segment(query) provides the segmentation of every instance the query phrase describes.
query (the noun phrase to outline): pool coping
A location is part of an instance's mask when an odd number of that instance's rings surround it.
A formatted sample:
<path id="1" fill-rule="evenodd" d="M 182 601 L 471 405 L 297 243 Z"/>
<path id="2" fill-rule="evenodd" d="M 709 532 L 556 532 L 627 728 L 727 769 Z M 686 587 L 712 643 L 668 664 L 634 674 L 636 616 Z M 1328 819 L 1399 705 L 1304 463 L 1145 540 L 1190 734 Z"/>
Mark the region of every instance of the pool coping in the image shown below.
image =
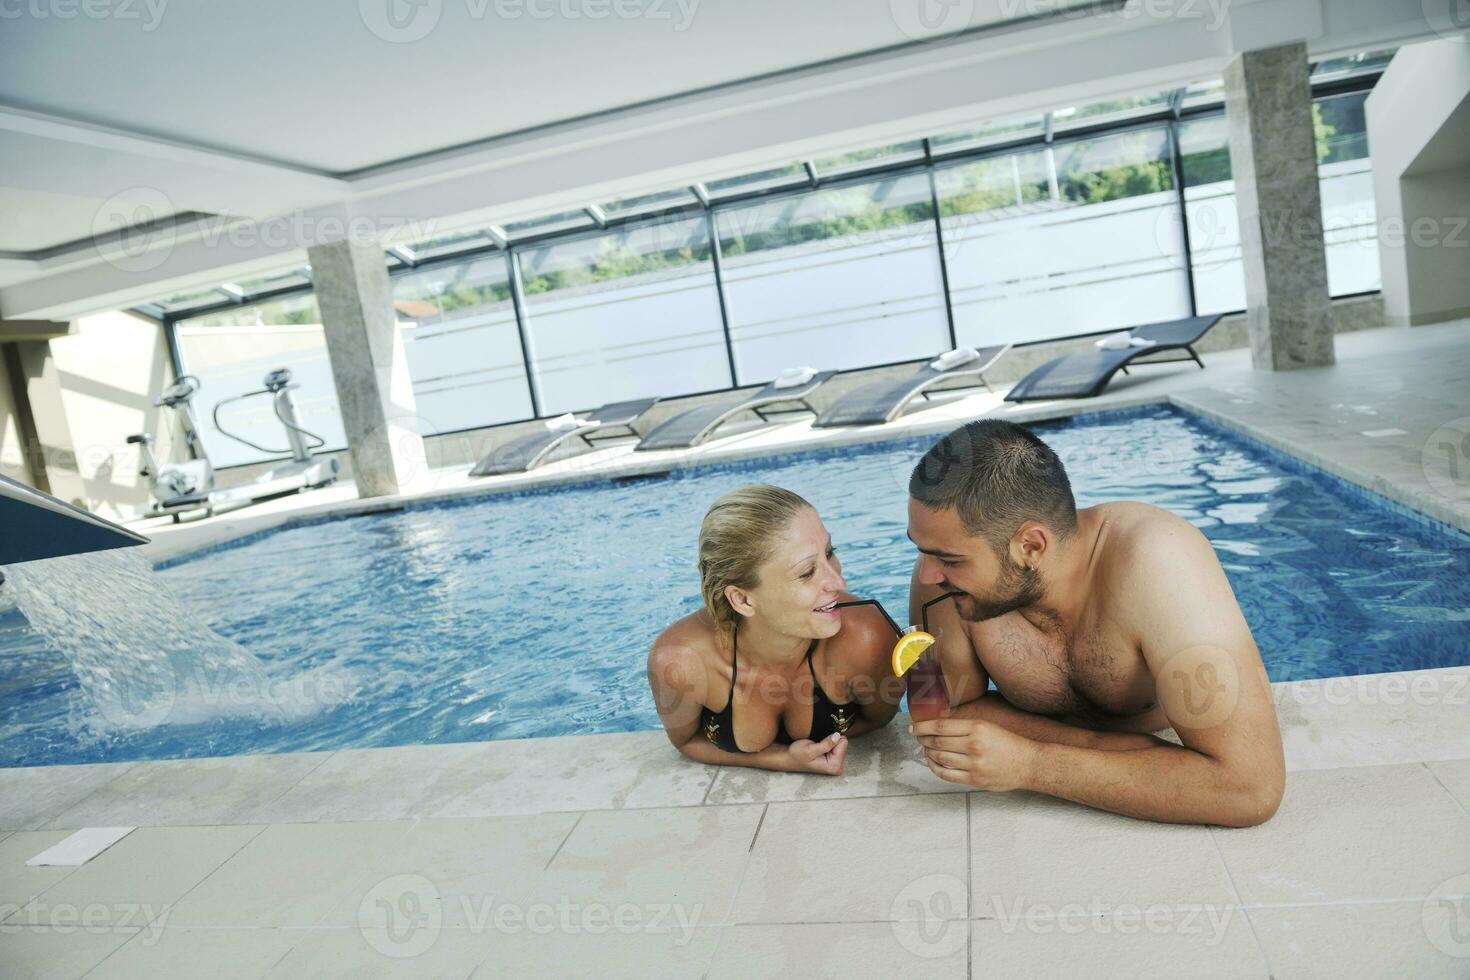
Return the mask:
<path id="1" fill-rule="evenodd" d="M 0 768 L 0 831 L 65 830 L 89 826 L 205 826 L 516 815 L 922 795 L 966 790 L 935 778 L 919 760 L 902 712 L 886 728 L 853 741 L 844 775 L 836 778 L 700 764 L 679 755 L 660 730 L 281 753 Z M 1470 665 L 1272 683 L 1289 773 L 1389 765 L 1432 765 L 1470 758 Z"/>

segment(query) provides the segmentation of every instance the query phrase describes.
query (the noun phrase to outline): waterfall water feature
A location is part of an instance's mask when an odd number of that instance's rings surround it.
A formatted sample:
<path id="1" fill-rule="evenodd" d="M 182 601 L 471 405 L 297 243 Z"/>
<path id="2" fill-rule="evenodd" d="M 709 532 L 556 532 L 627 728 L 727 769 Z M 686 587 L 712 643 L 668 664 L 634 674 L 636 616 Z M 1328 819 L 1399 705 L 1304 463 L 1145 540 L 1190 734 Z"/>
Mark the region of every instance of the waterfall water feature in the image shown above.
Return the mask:
<path id="1" fill-rule="evenodd" d="M 69 661 L 96 714 L 87 721 L 99 731 L 120 731 L 205 722 L 227 716 L 257 717 L 266 722 L 280 721 L 299 713 L 302 706 L 284 702 L 261 661 L 238 644 L 219 635 L 166 590 L 143 555 L 126 548 L 10 565 L 4 570 L 19 609 L 36 632 Z"/>

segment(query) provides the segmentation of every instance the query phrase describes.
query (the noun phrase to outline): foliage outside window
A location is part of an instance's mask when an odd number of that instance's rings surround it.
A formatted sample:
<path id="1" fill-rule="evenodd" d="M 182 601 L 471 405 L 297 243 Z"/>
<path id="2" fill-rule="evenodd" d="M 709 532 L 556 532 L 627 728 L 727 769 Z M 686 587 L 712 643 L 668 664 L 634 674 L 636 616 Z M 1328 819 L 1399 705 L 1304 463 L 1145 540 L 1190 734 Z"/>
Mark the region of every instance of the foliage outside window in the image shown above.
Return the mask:
<path id="1" fill-rule="evenodd" d="M 529 296 L 567 288 L 607 282 L 640 274 L 673 270 L 710 260 L 711 252 L 704 221 L 700 219 L 678 218 L 645 222 L 593 237 L 554 243 L 517 252 L 525 295 Z"/>
<path id="2" fill-rule="evenodd" d="M 926 181 L 916 182 L 897 175 L 869 183 L 820 190 L 745 207 L 721 210 L 717 215 L 722 255 L 733 257 L 781 247 L 904 226 L 932 220 L 932 207 Z"/>

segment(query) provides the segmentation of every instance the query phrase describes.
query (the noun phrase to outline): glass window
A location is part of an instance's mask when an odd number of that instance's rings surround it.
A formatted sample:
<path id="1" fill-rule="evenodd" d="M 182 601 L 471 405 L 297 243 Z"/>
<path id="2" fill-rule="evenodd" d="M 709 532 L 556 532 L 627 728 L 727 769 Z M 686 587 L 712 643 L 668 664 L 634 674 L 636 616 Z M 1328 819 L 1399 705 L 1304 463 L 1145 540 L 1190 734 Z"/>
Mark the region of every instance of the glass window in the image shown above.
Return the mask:
<path id="1" fill-rule="evenodd" d="M 1109 120 L 1125 118 L 1157 110 L 1168 105 L 1174 89 L 1166 89 L 1079 105 L 1059 108 L 1051 113 L 1054 131 L 1060 131 L 1070 127 L 1086 124 L 1090 125 Z"/>
<path id="2" fill-rule="evenodd" d="M 923 143 L 920 139 L 903 143 L 899 143 L 853 151 L 847 153 L 814 159 L 814 167 L 820 179 L 870 167 L 920 159 L 924 156 Z"/>
<path id="3" fill-rule="evenodd" d="M 1313 119 L 1319 165 L 1361 159 L 1368 156 L 1368 148 L 1365 111 L 1367 91 L 1317 99 L 1313 105 Z"/>
<path id="4" fill-rule="evenodd" d="M 166 313 L 175 315 L 193 309 L 214 305 L 228 301 L 230 297 L 214 288 L 209 288 L 176 295 L 160 301 L 157 305 Z"/>
<path id="5" fill-rule="evenodd" d="M 1140 195 L 1150 195 L 1173 189 L 1167 129 L 1160 127 L 1151 127 L 1130 132 L 1054 145 L 1058 196 L 1063 200 L 1084 204 L 1094 204 Z"/>
<path id="6" fill-rule="evenodd" d="M 711 198 L 725 197 L 767 189 L 798 184 L 807 180 L 806 170 L 800 163 L 794 163 L 784 167 L 775 168 L 729 178 L 705 182 L 705 188 Z"/>
<path id="7" fill-rule="evenodd" d="M 1386 68 L 1394 54 L 1395 50 L 1376 50 L 1378 51 L 1359 52 L 1348 56 L 1323 60 L 1312 66 L 1311 79 L 1314 83 L 1329 79 L 1337 79 L 1354 75 L 1380 72 Z"/>
<path id="8" fill-rule="evenodd" d="M 490 247 L 496 243 L 482 231 L 476 230 L 437 237 L 424 241 L 414 243 L 405 247 L 416 262 L 423 261 L 472 249 Z"/>
<path id="9" fill-rule="evenodd" d="M 962 214 L 977 214 L 1000 208 L 1019 206 L 1052 199 L 1053 178 L 1045 149 L 1003 155 L 936 169 L 936 187 L 939 193 L 940 214 L 947 217 Z"/>
<path id="10" fill-rule="evenodd" d="M 1167 129 L 1152 128 L 938 169 L 936 176 L 957 339 L 961 344 L 976 346 L 1033 341 L 1123 327 L 1189 315 L 1178 204 L 1169 175 Z"/>
<path id="11" fill-rule="evenodd" d="M 930 138 L 931 151 L 937 154 L 976 148 L 989 144 L 1000 143 L 1032 136 L 1038 136 L 1044 133 L 1045 120 L 1042 115 L 1029 116 L 983 123 L 976 127 Z"/>
<path id="12" fill-rule="evenodd" d="M 265 394 L 224 405 L 219 412 L 220 429 L 211 415 L 220 401 L 261 389 L 265 374 L 282 367 L 290 368 L 298 388 L 293 391 L 299 424 L 325 440 L 324 451 L 340 450 L 347 446 L 315 296 L 309 293 L 214 313 L 175 324 L 176 340 L 184 371 L 197 376 L 202 384 L 194 402 L 205 450 L 214 466 L 223 467 L 286 457 L 289 451 L 284 429 L 275 415 L 272 398 Z M 261 452 L 229 437 L 228 431 L 268 449 L 280 449 L 279 453 Z"/>
<path id="13" fill-rule="evenodd" d="M 298 269 L 289 272 L 260 277 L 236 280 L 226 285 L 246 296 L 254 296 L 262 293 L 310 285 L 310 277 L 305 271 Z"/>
<path id="14" fill-rule="evenodd" d="M 1186 188 L 1231 179 L 1231 168 L 1226 117 L 1222 115 L 1196 116 L 1180 122 L 1177 126 L 1183 183 Z"/>
<path id="15" fill-rule="evenodd" d="M 633 214 L 692 205 L 697 201 L 692 191 L 686 188 L 620 198 L 602 205 L 602 210 L 610 217 L 621 217 Z"/>
<path id="16" fill-rule="evenodd" d="M 511 223 L 502 226 L 510 238 L 523 238 L 533 234 L 544 234 L 576 228 L 591 226 L 593 221 L 590 215 L 584 210 L 579 209 Z"/>
<path id="17" fill-rule="evenodd" d="M 639 397 L 668 396 L 728 387 L 730 376 L 705 218 L 701 215 L 642 222 L 610 232 L 516 251 L 525 295 L 526 324 L 531 361 L 541 395 L 542 413 L 553 415 Z"/>
<path id="18" fill-rule="evenodd" d="M 787 367 L 842 369 L 926 357 L 950 347 L 928 176 L 918 173 L 780 197 L 716 212 L 733 349 L 740 384 L 767 382 Z"/>
<path id="19" fill-rule="evenodd" d="M 393 295 L 413 387 L 416 413 L 423 421 L 424 433 L 449 432 L 533 417 L 511 291 L 507 259 L 503 253 L 493 253 L 465 262 L 437 266 L 394 277 Z"/>
<path id="20" fill-rule="evenodd" d="M 1335 296 L 1381 289 L 1381 278 L 1376 231 L 1376 208 L 1364 108 L 1368 92 L 1357 92 L 1315 100 L 1313 111 L 1329 290 Z"/>
<path id="21" fill-rule="evenodd" d="M 1193 83 L 1185 87 L 1181 95 L 1180 108 L 1190 108 L 1198 106 L 1222 103 L 1224 98 L 1224 84 L 1223 79 L 1213 79 L 1205 81 Z"/>
<path id="22" fill-rule="evenodd" d="M 1229 154 L 1227 121 L 1224 114 L 1191 118 L 1177 124 L 1191 252 L 1191 265 L 1196 293 L 1196 307 L 1201 315 L 1234 311 L 1245 308 L 1244 282 L 1239 228 Z"/>
<path id="23" fill-rule="evenodd" d="M 1329 291 L 1333 297 L 1380 289 L 1381 283 L 1376 237 L 1376 215 L 1363 109 L 1366 92 L 1316 99 L 1313 111 Z M 1192 118 L 1178 124 L 1197 308 L 1201 314 L 1241 310 L 1246 304 L 1239 225 L 1229 159 L 1227 123 L 1224 114 Z"/>

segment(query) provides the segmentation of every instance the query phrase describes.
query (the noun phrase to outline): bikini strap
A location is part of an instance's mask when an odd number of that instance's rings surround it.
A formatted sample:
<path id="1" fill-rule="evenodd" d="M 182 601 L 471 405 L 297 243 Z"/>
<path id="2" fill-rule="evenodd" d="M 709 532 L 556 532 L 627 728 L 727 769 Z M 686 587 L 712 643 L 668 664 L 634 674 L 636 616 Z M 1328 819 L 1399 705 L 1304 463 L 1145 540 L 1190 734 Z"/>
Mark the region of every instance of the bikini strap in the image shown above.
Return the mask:
<path id="1" fill-rule="evenodd" d="M 730 694 L 727 704 L 733 708 L 733 696 L 735 688 L 736 676 L 736 672 L 738 668 L 738 630 L 732 630 L 732 676 L 730 688 Z"/>

